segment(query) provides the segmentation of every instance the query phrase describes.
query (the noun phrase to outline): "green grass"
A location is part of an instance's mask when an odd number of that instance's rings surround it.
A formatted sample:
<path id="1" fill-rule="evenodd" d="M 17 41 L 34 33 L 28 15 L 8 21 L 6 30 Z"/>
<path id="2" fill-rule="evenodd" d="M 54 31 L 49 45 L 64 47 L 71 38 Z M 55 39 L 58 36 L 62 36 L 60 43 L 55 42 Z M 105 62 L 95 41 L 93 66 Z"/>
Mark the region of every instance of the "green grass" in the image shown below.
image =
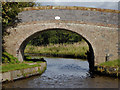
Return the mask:
<path id="1" fill-rule="evenodd" d="M 38 62 L 30 61 L 24 61 L 27 63 L 42 63 L 44 61 L 36 61 Z"/>
<path id="2" fill-rule="evenodd" d="M 86 57 L 86 54 L 85 54 L 89 48 L 87 44 L 88 43 L 82 42 L 77 42 L 79 43 L 69 44 L 54 44 L 56 45 L 51 44 L 46 46 L 32 46 L 28 45 L 25 50 L 25 53 L 38 53 L 42 54 L 57 55 L 71 55 L 76 57 L 81 56 L 82 57 Z"/>
<path id="3" fill-rule="evenodd" d="M 118 67 L 116 66 L 120 67 L 120 59 L 118 59 L 113 61 L 109 61 L 99 64 L 102 66 L 107 66 L 114 67 Z"/>
<path id="4" fill-rule="evenodd" d="M 20 63 L 17 58 L 10 54 L 6 52 L 2 52 L 2 63 L 13 63 L 11 64 L 16 63 Z"/>
<path id="5" fill-rule="evenodd" d="M 3 72 L 1 73 L 10 71 L 14 70 L 18 70 L 28 68 L 40 66 L 39 62 L 40 63 L 44 62 L 42 61 L 35 61 L 37 62 L 31 61 L 23 61 L 21 64 L 18 60 L 18 59 L 6 52 L 3 52 L 2 55 L 2 63 L 4 64 L 0 65 L 0 72 Z M 30 56 L 26 56 L 26 57 L 28 60 L 32 58 Z M 29 63 L 36 63 L 33 65 L 29 65 Z"/>
<path id="6" fill-rule="evenodd" d="M 35 63 L 31 61 L 27 61 L 22 63 L 17 64 L 19 63 L 11 64 L 3 64 L 2 67 L 2 73 L 5 72 L 11 71 L 14 70 L 18 70 L 22 69 L 35 67 L 40 66 L 38 63 L 42 63 L 42 61 L 38 61 L 36 64 L 32 65 L 26 64 L 29 63 Z"/>

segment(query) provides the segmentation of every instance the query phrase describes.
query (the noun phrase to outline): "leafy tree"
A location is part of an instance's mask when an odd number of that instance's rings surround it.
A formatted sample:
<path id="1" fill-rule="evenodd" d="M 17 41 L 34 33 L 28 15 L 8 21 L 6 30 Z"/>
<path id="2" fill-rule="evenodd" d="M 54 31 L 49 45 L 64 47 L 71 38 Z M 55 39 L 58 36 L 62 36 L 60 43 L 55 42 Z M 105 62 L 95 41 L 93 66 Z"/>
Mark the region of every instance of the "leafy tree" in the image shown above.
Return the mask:
<path id="1" fill-rule="evenodd" d="M 0 13 L 0 15 L 2 12 L 2 15 L 1 15 L 0 16 L 0 22 L 1 20 L 1 16 L 2 16 L 2 34 L 4 35 L 6 31 L 5 30 L 6 27 L 10 25 L 14 25 L 16 23 L 15 20 L 17 20 L 17 17 L 16 17 L 21 10 L 22 12 L 22 8 L 27 7 L 32 7 L 36 4 L 33 2 L 2 2 L 1 5 L 2 3 L 2 8 L 0 8 L 1 9 L 0 12 L 1 10 L 3 11 L 1 12 Z M 2 62 L 5 62 L 3 63 L 7 62 L 11 62 L 11 60 L 15 61 L 15 58 L 11 56 L 6 52 L 5 51 L 3 45 L 2 47 L 2 52 L 3 50 L 2 57 Z M 2 39 L 2 46 L 4 42 Z"/>
<path id="2" fill-rule="evenodd" d="M 31 7 L 35 5 L 35 3 L 33 2 L 2 2 L 2 29 L 5 30 L 3 29 L 9 25 L 14 25 L 15 21 L 15 19 L 18 19 L 16 17 L 18 14 L 22 9 L 19 8 L 30 7 Z"/>
<path id="3" fill-rule="evenodd" d="M 82 40 L 82 37 L 79 35 L 75 33 L 69 31 L 61 30 L 50 30 L 52 31 L 47 31 L 41 32 L 41 34 L 37 37 L 33 38 L 29 43 L 30 45 L 34 45 L 37 46 L 51 44 L 49 43 L 55 44 L 60 43 L 58 44 L 63 43 L 61 44 L 66 43 L 70 43 L 77 42 Z"/>

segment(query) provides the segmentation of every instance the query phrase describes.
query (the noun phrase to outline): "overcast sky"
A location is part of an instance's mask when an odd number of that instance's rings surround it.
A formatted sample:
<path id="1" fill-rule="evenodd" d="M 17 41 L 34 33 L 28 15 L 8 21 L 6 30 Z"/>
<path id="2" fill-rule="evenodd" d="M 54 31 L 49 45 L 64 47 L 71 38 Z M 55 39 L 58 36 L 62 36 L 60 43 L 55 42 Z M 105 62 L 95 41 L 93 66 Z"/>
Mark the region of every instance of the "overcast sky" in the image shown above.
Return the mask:
<path id="1" fill-rule="evenodd" d="M 39 2 L 42 4 L 40 5 L 46 6 L 46 5 L 61 6 L 78 6 L 87 7 L 100 8 L 109 9 L 113 9 L 118 10 L 118 4 L 120 4 L 120 3 L 117 2 L 120 0 L 99 0 L 99 2 L 96 0 L 38 0 L 35 2 Z"/>

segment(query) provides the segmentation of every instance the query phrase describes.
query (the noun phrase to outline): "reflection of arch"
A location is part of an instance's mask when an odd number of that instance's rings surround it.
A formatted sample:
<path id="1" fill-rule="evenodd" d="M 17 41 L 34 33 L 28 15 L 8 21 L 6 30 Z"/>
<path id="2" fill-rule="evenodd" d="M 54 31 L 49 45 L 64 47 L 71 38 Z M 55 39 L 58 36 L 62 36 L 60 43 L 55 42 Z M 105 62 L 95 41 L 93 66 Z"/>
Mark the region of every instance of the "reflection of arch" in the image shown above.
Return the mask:
<path id="1" fill-rule="evenodd" d="M 94 54 L 93 48 L 90 42 L 83 36 L 76 32 L 74 32 L 71 30 L 60 28 L 49 28 L 51 29 L 47 29 L 40 31 L 39 31 L 31 35 L 24 40 L 20 46 L 20 48 L 19 49 L 23 59 L 24 61 L 24 50 L 28 42 L 35 37 L 36 37 L 42 32 L 50 30 L 63 30 L 72 32 L 77 34 L 81 36 L 87 43 L 89 47 L 89 51 L 91 52 L 91 56 L 92 54 L 93 56 L 94 57 Z M 94 58 L 93 59 L 89 62 L 93 62 L 88 64 L 93 64 L 90 66 L 94 66 Z"/>

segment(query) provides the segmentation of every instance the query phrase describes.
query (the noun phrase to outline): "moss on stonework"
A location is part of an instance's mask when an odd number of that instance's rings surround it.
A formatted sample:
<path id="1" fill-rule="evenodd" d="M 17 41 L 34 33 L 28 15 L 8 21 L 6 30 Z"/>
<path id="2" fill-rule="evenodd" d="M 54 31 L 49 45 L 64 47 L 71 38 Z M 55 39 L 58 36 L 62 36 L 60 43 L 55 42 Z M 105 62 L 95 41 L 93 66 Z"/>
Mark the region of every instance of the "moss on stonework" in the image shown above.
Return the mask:
<path id="1" fill-rule="evenodd" d="M 119 65 L 120 61 L 118 58 L 117 60 L 109 61 L 99 64 L 101 65 L 95 66 L 95 73 L 99 74 L 106 75 L 114 77 L 118 77 L 119 79 L 120 75 L 120 63 Z"/>

